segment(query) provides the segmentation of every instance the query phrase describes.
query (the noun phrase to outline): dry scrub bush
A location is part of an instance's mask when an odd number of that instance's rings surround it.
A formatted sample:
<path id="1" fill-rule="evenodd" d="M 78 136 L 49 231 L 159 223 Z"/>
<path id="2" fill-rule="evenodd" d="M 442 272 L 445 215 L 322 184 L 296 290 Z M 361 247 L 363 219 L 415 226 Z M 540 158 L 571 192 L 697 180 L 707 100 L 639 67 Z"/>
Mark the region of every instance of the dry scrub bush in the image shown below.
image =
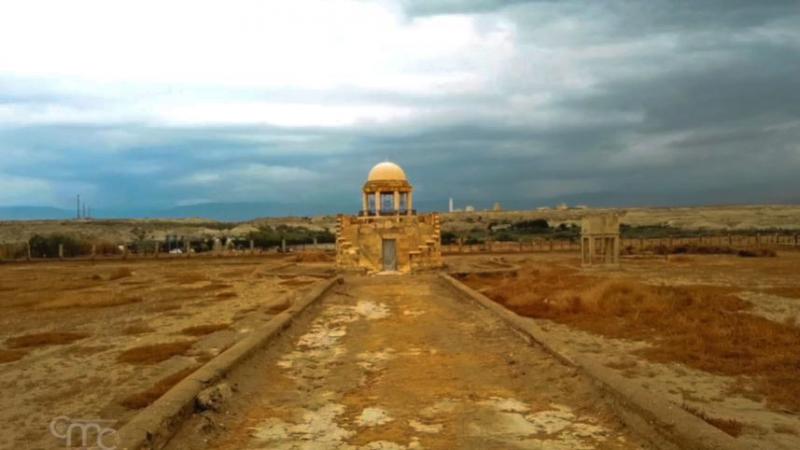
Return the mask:
<path id="1" fill-rule="evenodd" d="M 65 345 L 88 337 L 88 334 L 62 332 L 45 332 L 14 337 L 7 339 L 5 342 L 8 347 L 14 349 L 19 348 L 39 347 L 57 345 Z"/>
<path id="2" fill-rule="evenodd" d="M 185 354 L 193 345 L 195 341 L 181 341 L 179 342 L 165 343 L 141 346 L 129 349 L 121 353 L 118 357 L 118 361 L 126 363 L 143 365 L 156 364 L 169 359 L 175 356 Z"/>
<path id="3" fill-rule="evenodd" d="M 118 402 L 124 407 L 133 410 L 142 409 L 148 406 L 164 395 L 166 392 L 195 371 L 198 367 L 193 367 L 182 370 L 159 381 L 154 385 L 148 389 L 131 395 Z"/>
<path id="4" fill-rule="evenodd" d="M 464 281 L 493 299 L 521 315 L 552 320 L 609 337 L 647 341 L 654 345 L 639 353 L 656 362 L 679 362 L 704 371 L 725 375 L 750 377 L 757 384 L 758 390 L 774 406 L 800 411 L 800 355 L 797 348 L 800 337 L 800 327 L 779 323 L 745 312 L 751 305 L 732 294 L 732 289 L 710 286 L 650 286 L 626 278 L 604 279 L 586 277 L 573 270 L 558 268 L 535 268 L 522 272 L 517 276 L 467 276 Z"/>

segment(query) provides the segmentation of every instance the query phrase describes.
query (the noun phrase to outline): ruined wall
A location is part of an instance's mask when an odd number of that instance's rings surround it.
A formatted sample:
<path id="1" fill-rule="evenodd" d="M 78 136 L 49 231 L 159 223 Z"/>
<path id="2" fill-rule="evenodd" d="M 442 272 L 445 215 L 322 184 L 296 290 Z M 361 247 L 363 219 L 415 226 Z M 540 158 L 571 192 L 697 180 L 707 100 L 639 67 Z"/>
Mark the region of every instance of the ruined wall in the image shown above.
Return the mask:
<path id="1" fill-rule="evenodd" d="M 384 239 L 395 239 L 396 246 L 397 269 L 401 272 L 409 272 L 442 266 L 439 221 L 438 216 L 432 215 L 370 218 L 340 216 L 337 225 L 337 265 L 341 268 L 361 268 L 373 273 L 383 270 L 383 262 L 382 247 Z"/>

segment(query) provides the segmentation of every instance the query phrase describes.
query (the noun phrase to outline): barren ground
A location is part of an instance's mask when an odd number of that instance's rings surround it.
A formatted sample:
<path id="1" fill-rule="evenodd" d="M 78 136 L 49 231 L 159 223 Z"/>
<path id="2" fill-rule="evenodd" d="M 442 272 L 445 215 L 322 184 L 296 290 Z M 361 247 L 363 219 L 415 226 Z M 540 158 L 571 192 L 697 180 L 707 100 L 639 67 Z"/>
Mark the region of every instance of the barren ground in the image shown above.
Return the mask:
<path id="1" fill-rule="evenodd" d="M 58 416 L 86 419 L 113 419 L 118 427 L 189 373 L 288 306 L 288 302 L 322 277 L 330 276 L 330 264 L 296 264 L 292 258 L 205 258 L 23 264 L 0 265 L 0 421 L 3 425 L 0 435 L 0 449 L 56 448 L 47 428 L 50 421 Z"/>
<path id="2" fill-rule="evenodd" d="M 511 449 L 515 448 L 582 449 L 620 449 L 641 448 L 638 442 L 611 413 L 587 381 L 537 347 L 530 345 L 491 313 L 457 296 L 435 276 L 385 276 L 350 278 L 331 295 L 325 297 L 312 314 L 261 356 L 233 380 L 239 391 L 235 399 L 222 413 L 195 416 L 171 443 L 171 449 L 257 449 L 397 449 L 412 448 L 443 449 Z"/>

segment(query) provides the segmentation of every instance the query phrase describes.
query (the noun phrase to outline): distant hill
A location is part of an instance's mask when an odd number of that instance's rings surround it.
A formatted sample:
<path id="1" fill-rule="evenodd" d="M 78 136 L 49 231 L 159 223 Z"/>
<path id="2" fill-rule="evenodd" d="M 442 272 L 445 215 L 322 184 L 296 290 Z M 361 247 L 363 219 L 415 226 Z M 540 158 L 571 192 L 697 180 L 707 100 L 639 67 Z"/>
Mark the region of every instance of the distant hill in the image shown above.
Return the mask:
<path id="1" fill-rule="evenodd" d="M 52 207 L 22 206 L 10 206 L 8 207 L 0 207 L 0 221 L 11 220 L 46 220 L 50 219 L 57 220 L 75 218 L 75 211 L 66 210 Z"/>

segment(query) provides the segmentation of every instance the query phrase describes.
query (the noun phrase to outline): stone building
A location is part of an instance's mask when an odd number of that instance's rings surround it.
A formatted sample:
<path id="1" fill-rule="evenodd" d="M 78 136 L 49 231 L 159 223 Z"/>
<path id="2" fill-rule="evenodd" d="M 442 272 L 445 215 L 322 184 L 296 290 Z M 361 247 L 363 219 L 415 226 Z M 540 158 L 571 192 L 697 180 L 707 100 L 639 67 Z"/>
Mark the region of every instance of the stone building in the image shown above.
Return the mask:
<path id="1" fill-rule="evenodd" d="M 598 264 L 609 265 L 618 265 L 620 253 L 620 218 L 615 214 L 606 214 L 608 215 L 589 216 L 582 218 L 581 244 L 582 265 L 587 266 Z"/>
<path id="2" fill-rule="evenodd" d="M 344 269 L 361 269 L 370 273 L 385 272 L 398 272 L 405 273 L 438 267 L 442 265 L 439 215 L 435 214 L 418 215 L 413 207 L 413 188 L 401 167 L 391 162 L 383 162 L 373 167 L 362 190 L 362 208 L 357 216 L 337 216 L 337 266 Z"/>

